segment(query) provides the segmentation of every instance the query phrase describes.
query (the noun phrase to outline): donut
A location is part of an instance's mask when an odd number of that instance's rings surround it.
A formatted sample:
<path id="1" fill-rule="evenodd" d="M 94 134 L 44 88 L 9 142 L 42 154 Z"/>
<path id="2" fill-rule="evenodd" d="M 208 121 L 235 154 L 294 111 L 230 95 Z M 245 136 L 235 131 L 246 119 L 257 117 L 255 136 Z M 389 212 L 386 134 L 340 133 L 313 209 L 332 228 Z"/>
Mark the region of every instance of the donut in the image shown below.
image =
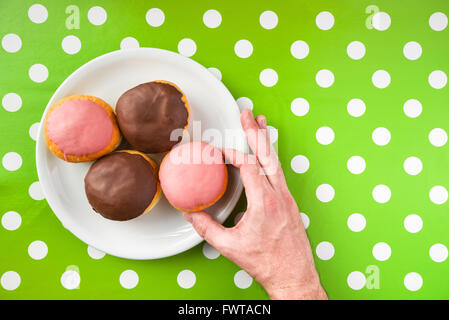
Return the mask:
<path id="1" fill-rule="evenodd" d="M 188 212 L 195 212 L 203 210 L 209 207 L 218 201 L 225 192 L 228 181 L 228 174 L 222 152 L 218 149 L 207 143 L 198 141 L 182 144 L 172 149 L 164 158 L 160 166 L 159 175 L 162 191 L 172 206 L 181 211 Z"/>
<path id="2" fill-rule="evenodd" d="M 90 168 L 84 179 L 86 196 L 94 211 L 106 218 L 111 220 L 124 221 L 138 217 L 151 210 L 157 203 L 161 195 L 161 189 L 158 179 L 156 163 L 146 155 L 137 151 L 131 150 L 120 150 L 112 153 L 103 157 L 95 162 Z"/>
<path id="3" fill-rule="evenodd" d="M 61 159 L 70 162 L 81 162 L 92 161 L 114 150 L 120 142 L 121 136 L 117 123 L 115 114 L 113 110 L 106 102 L 99 98 L 86 95 L 75 95 L 64 98 L 52 105 L 48 111 L 44 120 L 44 128 L 46 143 L 51 152 Z"/>
<path id="4" fill-rule="evenodd" d="M 124 136 L 134 149 L 147 153 L 160 153 L 169 151 L 174 145 L 181 141 L 183 132 L 187 129 L 190 116 L 190 108 L 185 95 L 176 85 L 167 81 L 159 80 L 141 84 L 123 93 L 118 100 L 116 105 L 116 109 L 118 124 L 121 131 Z M 175 136 L 171 138 L 171 134 L 175 130 Z"/>

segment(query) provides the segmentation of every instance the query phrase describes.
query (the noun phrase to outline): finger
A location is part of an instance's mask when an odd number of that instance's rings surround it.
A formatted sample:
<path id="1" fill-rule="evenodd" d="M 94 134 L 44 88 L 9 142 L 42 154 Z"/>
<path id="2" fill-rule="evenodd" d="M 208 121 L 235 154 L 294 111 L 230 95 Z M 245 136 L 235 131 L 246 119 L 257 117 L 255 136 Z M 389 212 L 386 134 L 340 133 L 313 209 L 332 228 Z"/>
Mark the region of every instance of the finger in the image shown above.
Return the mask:
<path id="1" fill-rule="evenodd" d="M 222 151 L 226 159 L 237 168 L 240 168 L 240 173 L 243 185 L 245 189 L 245 193 L 248 201 L 248 206 L 254 207 L 261 203 L 263 198 L 264 192 L 264 188 L 268 188 L 269 184 L 265 176 L 260 171 L 261 169 L 259 165 L 255 156 L 237 151 L 238 150 L 224 148 Z"/>
<path id="2" fill-rule="evenodd" d="M 266 122 L 264 125 L 264 118 L 266 120 L 264 116 L 258 118 L 259 122 L 255 120 L 251 110 L 244 110 L 241 114 L 241 123 L 247 137 L 248 143 L 256 156 L 261 166 L 265 171 L 268 180 L 275 189 L 285 187 L 285 179 L 276 153 L 270 142 L 268 132 L 266 128 Z"/>
<path id="3" fill-rule="evenodd" d="M 210 244 L 219 251 L 227 248 L 232 247 L 232 243 L 233 239 L 232 235 L 229 230 L 224 227 L 213 219 L 210 215 L 204 212 L 193 212 L 187 213 L 183 213 L 184 219 L 190 222 L 199 235 Z"/>
<path id="4" fill-rule="evenodd" d="M 258 115 L 256 118 L 256 120 L 258 124 L 261 129 L 267 129 L 267 128 L 266 124 L 267 126 L 266 117 L 263 115 Z"/>

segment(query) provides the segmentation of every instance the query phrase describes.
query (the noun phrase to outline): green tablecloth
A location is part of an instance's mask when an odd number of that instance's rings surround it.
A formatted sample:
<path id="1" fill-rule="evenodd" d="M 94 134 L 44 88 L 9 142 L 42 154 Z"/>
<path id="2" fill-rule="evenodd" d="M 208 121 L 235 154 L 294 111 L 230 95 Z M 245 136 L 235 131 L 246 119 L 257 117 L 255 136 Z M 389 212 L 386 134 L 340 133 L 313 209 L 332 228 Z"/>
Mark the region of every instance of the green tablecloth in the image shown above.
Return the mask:
<path id="1" fill-rule="evenodd" d="M 331 299 L 449 298 L 449 284 L 447 250 L 449 243 L 449 202 L 446 197 L 449 186 L 449 108 L 449 87 L 446 83 L 449 70 L 449 29 L 447 25 L 449 2 L 445 0 L 375 1 L 356 0 L 288 1 L 98 1 L 1 1 L 0 37 L 2 41 L 0 52 L 1 143 L 0 190 L 0 272 L 1 278 L 0 299 L 30 298 L 219 299 L 266 299 L 267 295 L 260 286 L 241 273 L 239 268 L 225 258 L 203 250 L 203 244 L 177 256 L 153 261 L 131 261 L 95 252 L 64 228 L 50 209 L 39 186 L 35 162 L 35 137 L 42 112 L 53 93 L 65 78 L 81 65 L 101 54 L 138 45 L 180 51 L 207 67 L 219 69 L 223 81 L 234 96 L 243 108 L 252 106 L 255 114 L 266 114 L 289 185 L 308 223 L 307 229 L 323 284 Z M 235 214 L 246 207 L 243 198 L 227 224 L 232 225 Z"/>

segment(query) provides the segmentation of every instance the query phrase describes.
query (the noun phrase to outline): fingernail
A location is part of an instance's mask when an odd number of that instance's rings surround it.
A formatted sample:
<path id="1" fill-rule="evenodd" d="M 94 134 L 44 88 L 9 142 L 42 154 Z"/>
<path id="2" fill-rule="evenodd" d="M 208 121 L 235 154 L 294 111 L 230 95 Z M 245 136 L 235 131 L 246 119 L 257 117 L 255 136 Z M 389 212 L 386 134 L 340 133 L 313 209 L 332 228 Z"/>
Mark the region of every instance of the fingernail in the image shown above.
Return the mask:
<path id="1" fill-rule="evenodd" d="M 262 127 L 266 128 L 267 123 L 266 118 L 266 117 L 262 115 L 261 117 Z"/>
<path id="2" fill-rule="evenodd" d="M 190 213 L 184 212 L 183 211 L 183 215 L 182 213 L 184 219 L 189 222 L 192 222 L 192 215 Z"/>

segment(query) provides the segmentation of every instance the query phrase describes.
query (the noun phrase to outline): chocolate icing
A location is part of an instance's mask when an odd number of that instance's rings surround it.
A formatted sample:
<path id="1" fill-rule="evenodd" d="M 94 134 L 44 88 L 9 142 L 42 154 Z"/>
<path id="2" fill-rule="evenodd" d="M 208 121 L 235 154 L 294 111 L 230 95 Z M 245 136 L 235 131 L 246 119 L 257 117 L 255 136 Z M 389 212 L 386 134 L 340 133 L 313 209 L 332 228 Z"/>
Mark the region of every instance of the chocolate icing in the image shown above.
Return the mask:
<path id="1" fill-rule="evenodd" d="M 188 112 L 184 101 L 182 101 L 183 94 L 176 88 L 172 85 L 165 83 L 152 82 L 139 85 L 125 92 L 119 99 L 116 106 L 116 111 L 118 124 L 122 133 L 132 146 L 138 150 L 147 153 L 157 153 L 169 151 L 172 147 L 180 141 L 181 137 L 174 141 L 170 141 L 170 135 L 173 130 L 178 129 L 182 129 L 187 125 L 188 119 Z"/>
<path id="2" fill-rule="evenodd" d="M 104 217 L 113 220 L 123 221 L 135 218 L 143 213 L 151 203 L 157 191 L 157 178 L 152 166 L 143 156 L 136 154 L 132 154 L 125 152 L 115 152 L 96 161 L 90 168 L 84 180 L 85 184 L 85 191 L 89 202 L 95 211 L 99 213 Z"/>

